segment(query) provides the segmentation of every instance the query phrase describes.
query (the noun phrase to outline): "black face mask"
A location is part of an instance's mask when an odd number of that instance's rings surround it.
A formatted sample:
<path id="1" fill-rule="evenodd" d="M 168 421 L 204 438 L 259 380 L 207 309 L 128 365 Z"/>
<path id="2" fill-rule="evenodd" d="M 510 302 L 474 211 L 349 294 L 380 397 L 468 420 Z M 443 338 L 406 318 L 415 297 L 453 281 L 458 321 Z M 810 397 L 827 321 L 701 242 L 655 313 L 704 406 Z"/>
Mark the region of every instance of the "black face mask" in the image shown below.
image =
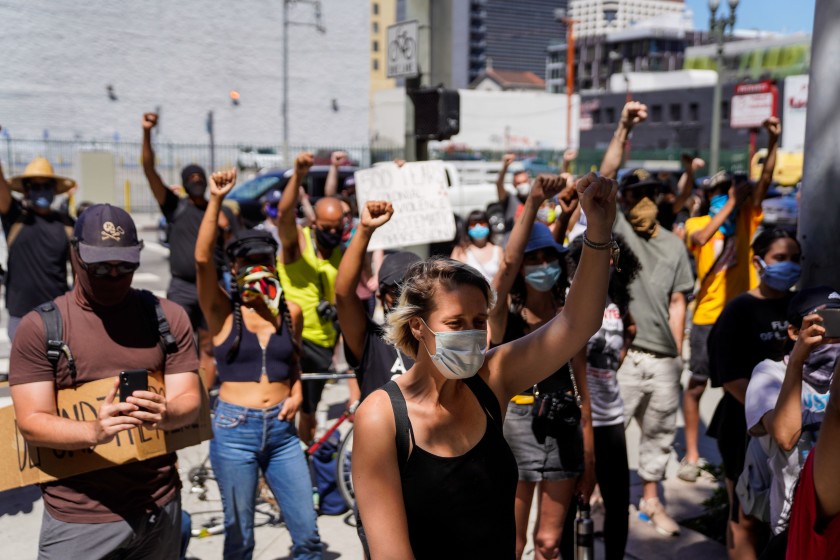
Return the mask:
<path id="1" fill-rule="evenodd" d="M 102 278 L 95 277 L 87 272 L 81 265 L 80 258 L 74 249 L 71 253 L 71 259 L 76 276 L 78 286 L 81 290 L 81 295 L 86 302 L 108 307 L 117 305 L 125 299 L 130 291 L 134 273 L 125 274 L 113 277 L 109 276 Z"/>
<path id="2" fill-rule="evenodd" d="M 206 183 L 203 181 L 197 180 L 199 181 L 191 181 L 184 185 L 184 187 L 189 197 L 196 198 L 203 197 L 205 193 L 206 189 Z"/>
<path id="3" fill-rule="evenodd" d="M 340 244 L 342 240 L 342 233 L 338 232 L 334 233 L 325 231 L 319 228 L 318 227 L 315 231 L 316 240 L 321 247 L 332 250 Z"/>

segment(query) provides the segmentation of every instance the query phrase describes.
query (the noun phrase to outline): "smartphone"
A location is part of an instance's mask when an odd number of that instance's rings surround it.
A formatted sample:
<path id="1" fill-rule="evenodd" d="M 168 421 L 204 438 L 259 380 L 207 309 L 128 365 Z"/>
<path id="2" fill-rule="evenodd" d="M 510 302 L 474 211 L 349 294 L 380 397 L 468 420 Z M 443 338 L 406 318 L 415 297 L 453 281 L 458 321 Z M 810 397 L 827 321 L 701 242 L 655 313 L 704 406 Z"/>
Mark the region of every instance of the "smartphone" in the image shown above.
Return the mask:
<path id="1" fill-rule="evenodd" d="M 836 308 L 830 308 L 828 309 L 823 309 L 816 312 L 823 320 L 823 325 L 826 330 L 824 337 L 827 338 L 840 338 L 840 309 Z"/>
<path id="2" fill-rule="evenodd" d="M 136 391 L 148 391 L 148 371 L 141 369 L 134 369 L 120 372 L 119 377 L 119 385 L 120 401 L 123 402 Z"/>

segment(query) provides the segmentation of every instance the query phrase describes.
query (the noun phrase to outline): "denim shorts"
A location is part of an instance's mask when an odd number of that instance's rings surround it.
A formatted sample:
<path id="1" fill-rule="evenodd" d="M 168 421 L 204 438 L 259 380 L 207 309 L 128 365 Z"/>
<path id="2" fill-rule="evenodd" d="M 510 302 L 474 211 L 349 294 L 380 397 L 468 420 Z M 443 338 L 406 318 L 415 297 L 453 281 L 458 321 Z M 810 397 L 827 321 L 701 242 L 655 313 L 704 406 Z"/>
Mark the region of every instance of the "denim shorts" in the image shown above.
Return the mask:
<path id="1" fill-rule="evenodd" d="M 532 429 L 532 405 L 521 405 L 509 402 L 504 425 L 504 436 L 516 459 L 519 473 L 519 480 L 526 481 L 557 480 L 565 480 L 578 477 L 582 472 L 582 449 L 583 443 L 581 429 L 572 430 L 568 439 L 560 440 L 547 435 L 543 444 L 539 443 Z"/>

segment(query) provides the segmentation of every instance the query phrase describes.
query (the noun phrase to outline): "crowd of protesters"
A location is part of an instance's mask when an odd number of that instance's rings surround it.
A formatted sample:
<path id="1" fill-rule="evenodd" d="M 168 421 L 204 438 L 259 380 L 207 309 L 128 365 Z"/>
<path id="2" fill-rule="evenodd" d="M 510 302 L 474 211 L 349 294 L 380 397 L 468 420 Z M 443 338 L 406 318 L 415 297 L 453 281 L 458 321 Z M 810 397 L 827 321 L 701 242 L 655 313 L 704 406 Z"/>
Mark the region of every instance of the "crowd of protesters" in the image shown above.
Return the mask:
<path id="1" fill-rule="evenodd" d="M 9 380 L 21 433 L 30 443 L 60 449 L 87 449 L 140 425 L 153 429 L 174 430 L 196 419 L 199 390 L 214 390 L 210 458 L 224 508 L 224 558 L 252 558 L 256 488 L 261 473 L 282 509 L 295 559 L 324 557 L 303 446 L 316 436 L 315 414 L 325 382 L 304 380 L 301 374 L 331 372 L 342 355 L 353 372 L 349 402 L 363 401 L 355 416 L 353 475 L 360 554 L 372 558 L 522 558 L 533 500 L 537 500 L 532 540 L 537 560 L 575 557 L 574 518 L 579 508 L 603 507 L 606 559 L 624 558 L 632 513 L 667 537 L 681 532 L 661 492 L 674 448 L 680 404 L 685 418 L 685 451 L 677 468 L 678 485 L 694 483 L 702 474 L 699 401 L 709 383 L 724 390 L 708 429 L 720 452 L 728 502 L 727 551 L 730 558 L 840 558 L 840 489 L 833 476 L 839 467 L 840 408 L 832 391 L 840 348 L 840 333 L 827 330 L 840 301 L 834 285 L 798 289 L 800 247 L 791 232 L 762 226 L 762 205 L 772 181 L 782 123 L 773 117 L 764 123 L 769 151 L 758 181 L 715 168 L 702 180 L 703 160 L 684 154 L 680 178 L 640 168 L 622 169 L 628 137 L 648 117 L 645 104 L 629 101 L 597 173 L 574 175 L 575 153 L 567 151 L 560 174 L 531 176 L 506 153 L 496 182 L 506 233 L 495 237 L 486 209 L 475 208 L 444 255 L 419 256 L 406 250 L 368 251 L 372 236 L 396 214 L 389 200 L 358 201 L 352 176 L 339 185 L 339 169 L 349 163 L 345 152 L 332 153 L 323 197 L 311 202 L 305 186 L 313 155 L 297 154 L 287 184 L 262 196 L 263 223 L 247 230 L 223 199 L 236 186 L 237 174 L 189 165 L 182 170 L 183 198 L 157 174 L 151 136 L 158 115 L 143 114 L 143 169 L 170 230 L 170 284 L 166 300 L 129 287 L 143 246 L 130 215 L 107 204 L 78 209 L 76 221 L 53 201 L 77 186 L 40 157 L 7 182 L 0 168 L 0 210 L 9 253 L 5 284 L 12 349 Z M 82 557 L 126 557 L 134 549 L 156 558 L 182 558 L 185 544 L 174 454 L 47 483 L 39 558 L 58 558 L 56 543 Z M 166 396 L 143 390 L 118 403 L 116 383 L 91 423 L 56 416 L 55 391 L 102 379 L 131 368 L 164 373 Z M 642 482 L 640 502 L 632 505 L 626 428 L 634 419 L 640 427 L 637 474 Z M 54 309 L 63 328 L 66 357 L 50 358 L 47 321 Z M 152 312 L 161 332 L 145 332 L 128 318 Z M 72 263 L 72 289 L 68 294 L 67 262 Z"/>

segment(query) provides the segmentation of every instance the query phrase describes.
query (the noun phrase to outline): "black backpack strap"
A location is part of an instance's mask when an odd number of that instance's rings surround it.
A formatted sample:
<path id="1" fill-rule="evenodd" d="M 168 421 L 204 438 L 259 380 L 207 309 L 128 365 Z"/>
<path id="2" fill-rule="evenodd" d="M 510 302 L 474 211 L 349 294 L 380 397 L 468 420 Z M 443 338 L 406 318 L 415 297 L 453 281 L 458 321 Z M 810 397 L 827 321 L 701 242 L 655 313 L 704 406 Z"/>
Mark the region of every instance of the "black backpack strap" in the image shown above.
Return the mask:
<path id="1" fill-rule="evenodd" d="M 174 336 L 171 332 L 170 326 L 163 311 L 160 301 L 153 293 L 147 290 L 139 290 L 139 295 L 142 302 L 151 309 L 153 309 L 155 321 L 160 338 L 161 347 L 165 355 L 171 353 L 175 353 L 178 349 L 177 342 Z"/>
<path id="2" fill-rule="evenodd" d="M 493 422 L 499 429 L 503 429 L 503 424 L 502 413 L 498 399 L 494 393 L 479 375 L 476 375 L 464 380 L 466 384 L 476 397 L 479 403 Z"/>
<path id="3" fill-rule="evenodd" d="M 406 403 L 403 395 L 395 381 L 391 380 L 381 388 L 389 395 L 394 415 L 396 430 L 396 444 L 399 468 L 402 473 L 409 456 L 410 448 L 409 441 L 414 444 L 414 436 L 410 421 L 408 416 Z"/>
<path id="4" fill-rule="evenodd" d="M 61 313 L 54 302 L 47 302 L 36 307 L 36 310 L 40 316 L 44 325 L 45 331 L 45 341 L 47 358 L 53 369 L 54 374 L 57 375 L 58 365 L 62 354 L 66 357 L 72 385 L 75 385 L 76 375 L 77 374 L 75 361 L 69 348 L 63 338 L 63 326 Z M 56 384 L 58 387 L 58 380 L 56 376 Z"/>

